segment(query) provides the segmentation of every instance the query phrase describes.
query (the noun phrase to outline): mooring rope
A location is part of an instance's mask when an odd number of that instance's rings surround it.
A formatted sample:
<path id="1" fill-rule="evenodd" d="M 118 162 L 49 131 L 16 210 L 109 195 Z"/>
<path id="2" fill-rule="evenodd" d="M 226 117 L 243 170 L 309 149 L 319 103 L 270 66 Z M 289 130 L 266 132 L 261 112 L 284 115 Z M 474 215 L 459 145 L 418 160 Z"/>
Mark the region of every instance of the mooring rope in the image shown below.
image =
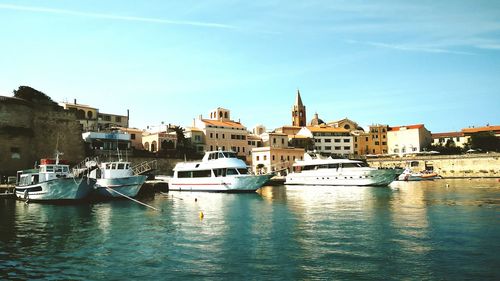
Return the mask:
<path id="1" fill-rule="evenodd" d="M 108 187 L 104 187 L 107 189 L 112 191 L 130 200 L 135 202 L 152 209 L 157 211 L 161 212 L 161 209 L 158 209 L 154 207 L 139 201 L 126 195 Z"/>

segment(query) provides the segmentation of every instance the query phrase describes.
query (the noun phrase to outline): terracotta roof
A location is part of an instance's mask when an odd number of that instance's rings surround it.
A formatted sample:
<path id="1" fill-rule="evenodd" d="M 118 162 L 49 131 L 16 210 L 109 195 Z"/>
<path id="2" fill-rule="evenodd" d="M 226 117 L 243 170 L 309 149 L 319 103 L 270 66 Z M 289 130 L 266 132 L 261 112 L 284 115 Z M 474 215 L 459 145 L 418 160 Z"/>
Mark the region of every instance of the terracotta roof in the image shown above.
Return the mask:
<path id="1" fill-rule="evenodd" d="M 244 129 L 245 128 L 241 123 L 230 121 L 222 121 L 216 120 L 202 119 L 203 122 L 208 125 L 217 126 L 227 127 L 236 128 L 240 128 Z"/>
<path id="2" fill-rule="evenodd" d="M 424 124 L 417 124 L 413 125 L 400 126 L 394 127 L 389 127 L 389 131 L 397 131 L 404 127 L 406 127 L 406 129 L 418 129 L 424 127 Z"/>
<path id="3" fill-rule="evenodd" d="M 438 133 L 432 134 L 432 138 L 436 138 L 453 137 L 460 137 L 464 136 L 464 133 L 462 132 L 447 132 L 443 133 Z"/>
<path id="4" fill-rule="evenodd" d="M 489 132 L 491 131 L 496 132 L 500 132 L 500 126 L 483 126 L 485 127 L 470 128 L 466 128 L 462 129 L 462 132 L 465 133 L 470 133 L 485 132 Z"/>
<path id="5" fill-rule="evenodd" d="M 289 135 L 288 137 L 291 139 L 306 139 L 310 137 L 299 135 Z"/>
<path id="6" fill-rule="evenodd" d="M 327 127 L 325 127 L 307 126 L 307 130 L 308 129 L 312 132 L 348 132 L 350 131 L 343 128 Z"/>

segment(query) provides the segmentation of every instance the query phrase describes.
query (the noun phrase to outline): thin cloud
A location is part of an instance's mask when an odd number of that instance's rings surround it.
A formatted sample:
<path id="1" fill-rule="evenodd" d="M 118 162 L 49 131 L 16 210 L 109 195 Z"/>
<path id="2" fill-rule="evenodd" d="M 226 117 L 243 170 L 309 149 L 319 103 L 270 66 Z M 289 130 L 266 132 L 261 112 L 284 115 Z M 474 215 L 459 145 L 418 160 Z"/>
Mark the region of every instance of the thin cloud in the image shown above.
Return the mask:
<path id="1" fill-rule="evenodd" d="M 444 53 L 462 55 L 476 55 L 476 54 L 468 52 L 450 50 L 446 49 L 430 47 L 423 46 L 417 45 L 408 45 L 394 44 L 390 44 L 378 42 L 372 42 L 370 41 L 364 42 L 353 40 L 344 40 L 348 43 L 355 44 L 362 44 L 376 47 L 392 49 L 403 51 L 421 52 L 434 53 Z"/>
<path id="2" fill-rule="evenodd" d="M 230 29 L 235 29 L 238 27 L 230 25 L 209 22 L 187 21 L 169 20 L 165 19 L 144 17 L 126 16 L 116 15 L 112 14 L 92 13 L 61 9 L 50 8 L 33 6 L 27 6 L 7 4 L 0 4 L 0 9 L 8 10 L 25 11 L 41 13 L 46 13 L 87 17 L 115 20 L 129 21 L 144 22 L 161 24 L 178 25 L 183 25 L 192 26 L 213 28 Z"/>

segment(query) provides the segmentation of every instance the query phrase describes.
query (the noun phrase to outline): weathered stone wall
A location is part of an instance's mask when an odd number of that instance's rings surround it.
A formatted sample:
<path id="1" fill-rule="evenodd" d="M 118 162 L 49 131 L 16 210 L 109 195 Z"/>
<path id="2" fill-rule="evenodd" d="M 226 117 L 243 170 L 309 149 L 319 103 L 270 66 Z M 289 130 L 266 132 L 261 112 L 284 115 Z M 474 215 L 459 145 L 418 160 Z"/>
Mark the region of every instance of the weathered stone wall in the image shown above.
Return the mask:
<path id="1" fill-rule="evenodd" d="M 369 159 L 367 162 L 371 167 L 408 167 L 412 162 L 414 166 L 410 168 L 414 171 L 421 171 L 431 168 L 441 176 L 445 178 L 478 178 L 483 177 L 500 178 L 500 153 L 488 153 L 486 154 L 456 155 L 448 156 L 405 157 L 399 158 Z"/>
<path id="2" fill-rule="evenodd" d="M 81 129 L 74 113 L 58 109 L 52 106 L 42 106 L 20 99 L 8 97 L 0 97 L 0 176 L 15 175 L 17 170 L 32 168 L 36 162 L 39 162 L 41 158 L 53 157 L 57 146 L 59 151 L 65 154 L 61 157 L 67 160 L 72 164 L 78 163 L 84 159 L 85 155 L 84 144 L 81 134 Z"/>

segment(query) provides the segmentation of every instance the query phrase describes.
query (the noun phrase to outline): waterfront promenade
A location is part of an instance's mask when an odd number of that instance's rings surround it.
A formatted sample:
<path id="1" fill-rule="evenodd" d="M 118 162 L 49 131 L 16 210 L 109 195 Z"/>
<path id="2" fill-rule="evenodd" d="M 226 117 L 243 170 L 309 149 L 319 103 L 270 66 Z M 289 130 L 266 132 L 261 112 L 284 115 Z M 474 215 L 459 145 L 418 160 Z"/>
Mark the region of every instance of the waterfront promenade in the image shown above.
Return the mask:
<path id="1" fill-rule="evenodd" d="M 197 279 L 210 280 L 500 280 L 499 239 L 500 188 L 496 179 L 450 180 L 444 179 L 427 182 L 394 182 L 389 188 L 369 187 L 317 187 L 283 186 L 265 187 L 256 194 L 227 194 L 217 193 L 171 192 L 166 196 L 159 194 L 145 202 L 163 210 L 158 212 L 126 200 L 101 203 L 72 205 L 28 204 L 12 200 L 0 200 L 0 279 L 51 279 L 96 280 L 136 279 L 161 280 Z"/>

